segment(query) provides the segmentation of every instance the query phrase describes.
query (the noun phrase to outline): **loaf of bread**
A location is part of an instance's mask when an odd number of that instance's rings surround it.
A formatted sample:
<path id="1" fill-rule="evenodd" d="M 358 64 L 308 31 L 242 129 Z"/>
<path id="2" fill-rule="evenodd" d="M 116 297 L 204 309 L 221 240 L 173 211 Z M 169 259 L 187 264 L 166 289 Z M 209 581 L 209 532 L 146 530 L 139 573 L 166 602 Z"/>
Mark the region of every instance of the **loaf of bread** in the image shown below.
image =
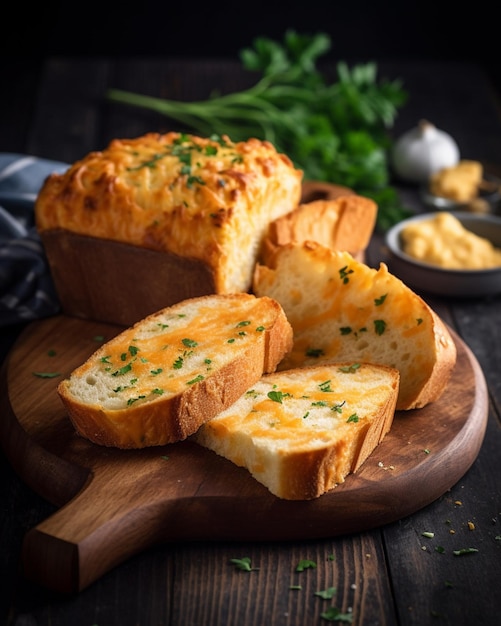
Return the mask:
<path id="1" fill-rule="evenodd" d="M 279 304 L 267 297 L 257 298 L 249 294 L 217 294 L 187 300 L 157 312 L 125 330 L 100 348 L 57 387 L 59 395 L 77 432 L 94 443 L 121 448 L 141 448 L 179 441 L 194 433 L 201 424 L 218 414 L 234 402 L 265 373 L 273 372 L 292 345 L 292 330 Z"/>
<path id="2" fill-rule="evenodd" d="M 294 500 L 306 500 L 316 498 L 343 482 L 348 474 L 356 471 L 382 440 L 392 426 L 399 383 L 399 371 L 383 366 L 359 363 L 343 363 L 291 370 L 266 375 L 230 407 L 200 427 L 192 438 L 198 443 L 248 470 L 253 476 L 279 498 Z"/>
<path id="3" fill-rule="evenodd" d="M 302 171 L 296 169 L 288 157 L 279 153 L 269 142 L 256 139 L 235 143 L 228 138 L 203 138 L 192 135 L 170 132 L 166 134 L 150 133 L 135 139 L 115 139 L 102 151 L 92 152 L 74 164 L 63 174 L 54 173 L 46 180 L 37 198 L 35 209 L 36 223 L 44 241 L 46 234 L 62 231 L 108 241 L 119 242 L 203 264 L 210 276 L 202 278 L 209 293 L 230 293 L 250 290 L 254 266 L 262 239 L 271 221 L 289 212 L 299 204 L 301 194 Z M 172 304 L 186 294 L 175 293 L 167 304 Z M 51 245 L 49 263 L 55 249 Z M 168 294 L 169 284 L 163 290 Z"/>
<path id="4" fill-rule="evenodd" d="M 294 330 L 294 347 L 281 365 L 280 369 L 333 361 L 362 361 L 390 366 L 400 371 L 400 384 L 397 408 L 404 410 L 422 407 L 440 397 L 449 379 L 456 362 L 456 347 L 447 327 L 427 304 L 399 279 L 390 273 L 383 262 L 377 270 L 357 261 L 348 252 L 334 251 L 313 242 L 282 246 L 275 256 L 275 267 L 257 265 L 254 278 L 254 293 L 259 296 L 268 295 L 281 304 Z"/>
<path id="5" fill-rule="evenodd" d="M 353 193 L 340 195 L 332 199 L 320 199 L 301 204 L 294 210 L 274 220 L 270 224 L 262 245 L 260 260 L 264 265 L 273 265 L 273 257 L 279 247 L 293 242 L 302 243 L 309 240 L 314 241 L 334 250 L 342 250 L 347 251 L 354 256 L 361 259 L 373 233 L 376 222 L 377 212 L 377 205 L 373 200 Z"/>

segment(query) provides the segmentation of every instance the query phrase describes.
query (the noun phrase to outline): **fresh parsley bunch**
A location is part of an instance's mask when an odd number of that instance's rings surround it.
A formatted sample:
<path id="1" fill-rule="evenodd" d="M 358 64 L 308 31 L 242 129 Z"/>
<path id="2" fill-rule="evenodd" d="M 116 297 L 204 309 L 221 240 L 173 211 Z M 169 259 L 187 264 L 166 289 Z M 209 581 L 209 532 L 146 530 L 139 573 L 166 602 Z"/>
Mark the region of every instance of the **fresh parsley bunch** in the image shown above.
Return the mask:
<path id="1" fill-rule="evenodd" d="M 108 92 L 109 99 L 157 111 L 179 122 L 187 130 L 206 136 L 227 134 L 234 142 L 253 137 L 269 140 L 278 150 L 287 154 L 304 173 L 305 179 L 331 182 L 351 187 L 361 194 L 373 197 L 379 207 L 378 224 L 384 229 L 404 215 L 398 205 L 397 195 L 389 186 L 388 152 L 390 145 L 388 132 L 407 96 L 399 81 L 378 81 L 376 63 L 359 64 L 350 69 L 345 62 L 337 63 L 337 78 L 329 83 L 317 65 L 318 58 L 330 50 L 331 42 L 329 35 L 322 33 L 311 36 L 288 31 L 282 43 L 263 37 L 255 39 L 252 47 L 241 50 L 240 58 L 244 68 L 259 75 L 257 82 L 248 89 L 195 102 L 183 102 L 150 97 L 114 89 Z"/>

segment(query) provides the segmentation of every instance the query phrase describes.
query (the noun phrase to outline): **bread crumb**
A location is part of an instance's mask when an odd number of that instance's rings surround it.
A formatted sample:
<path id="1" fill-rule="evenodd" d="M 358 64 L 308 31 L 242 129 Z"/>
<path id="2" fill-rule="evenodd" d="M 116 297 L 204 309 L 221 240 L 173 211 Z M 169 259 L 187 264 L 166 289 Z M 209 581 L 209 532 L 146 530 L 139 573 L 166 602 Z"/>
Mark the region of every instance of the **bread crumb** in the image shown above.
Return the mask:
<path id="1" fill-rule="evenodd" d="M 395 468 L 395 466 L 393 465 L 385 466 L 383 462 L 381 460 L 378 464 L 378 468 L 379 467 L 386 470 L 394 470 Z"/>
<path id="2" fill-rule="evenodd" d="M 475 530 L 475 526 L 473 522 L 469 521 L 468 520 L 467 526 L 468 524 L 468 529 L 472 531 L 473 530 Z"/>
<path id="3" fill-rule="evenodd" d="M 462 501 L 458 500 L 457 500 L 453 503 L 458 506 L 462 506 Z"/>

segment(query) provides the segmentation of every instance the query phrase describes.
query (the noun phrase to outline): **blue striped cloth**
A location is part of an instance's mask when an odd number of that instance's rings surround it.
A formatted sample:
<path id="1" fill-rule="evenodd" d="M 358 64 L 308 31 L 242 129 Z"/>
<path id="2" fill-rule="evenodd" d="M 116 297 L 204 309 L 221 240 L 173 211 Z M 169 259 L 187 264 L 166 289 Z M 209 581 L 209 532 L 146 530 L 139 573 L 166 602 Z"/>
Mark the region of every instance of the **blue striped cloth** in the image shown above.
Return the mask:
<path id="1" fill-rule="evenodd" d="M 42 245 L 35 227 L 33 206 L 38 192 L 46 177 L 53 172 L 64 172 L 68 166 L 64 163 L 13 153 L 0 153 L 0 327 L 50 316 L 59 312 L 60 307 Z"/>

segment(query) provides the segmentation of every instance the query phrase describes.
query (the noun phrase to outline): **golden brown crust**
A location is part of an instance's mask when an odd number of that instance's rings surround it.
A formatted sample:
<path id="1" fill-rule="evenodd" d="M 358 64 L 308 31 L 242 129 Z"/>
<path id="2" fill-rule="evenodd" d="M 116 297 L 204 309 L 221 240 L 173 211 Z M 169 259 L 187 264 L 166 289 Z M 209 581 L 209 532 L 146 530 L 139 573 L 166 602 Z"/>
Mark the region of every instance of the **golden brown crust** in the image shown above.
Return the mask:
<path id="1" fill-rule="evenodd" d="M 457 360 L 457 349 L 450 333 L 444 323 L 431 307 L 425 304 L 428 308 L 432 319 L 435 342 L 435 362 L 431 373 L 426 383 L 415 398 L 409 402 L 409 408 L 421 408 L 432 402 L 436 401 L 442 394 L 449 381 Z"/>
<path id="2" fill-rule="evenodd" d="M 102 321 L 124 326 L 129 326 L 155 312 L 190 297 L 196 297 L 215 293 L 214 275 L 210 268 L 201 261 L 165 252 L 149 250 L 115 241 L 103 240 L 59 229 L 44 231 L 40 235 L 46 253 L 51 262 L 51 274 L 65 315 Z"/>
<path id="3" fill-rule="evenodd" d="M 269 142 L 252 139 L 234 144 L 226 137 L 216 140 L 170 132 L 164 135 L 152 133 L 133 139 L 116 139 L 103 151 L 93 152 L 74 164 L 63 174 L 51 174 L 40 191 L 35 209 L 37 227 L 40 232 L 62 228 L 68 231 L 101 239 L 118 241 L 148 249 L 168 252 L 204 262 L 212 270 L 217 293 L 247 291 L 250 285 L 254 259 L 265 229 L 271 220 L 290 211 L 300 202 L 302 172 L 296 169 L 288 157 L 277 152 Z"/>
<path id="4" fill-rule="evenodd" d="M 57 387 L 59 395 L 77 432 L 97 444 L 122 448 L 139 448 L 170 443 L 184 439 L 205 422 L 231 404 L 264 373 L 273 371 L 292 344 L 292 330 L 279 304 L 269 298 L 259 299 L 247 294 L 207 296 L 182 302 L 145 318 L 104 345 Z M 198 349 L 203 357 L 207 354 L 212 357 L 196 370 L 184 372 L 172 368 L 173 359 L 165 356 L 170 342 L 185 336 L 184 321 L 179 321 L 179 331 L 171 330 L 175 324 L 174 319 L 180 319 L 185 315 L 190 318 L 190 332 L 199 338 Z M 252 319 L 253 325 L 239 331 L 243 338 L 229 341 L 223 335 L 216 338 L 216 326 L 233 329 L 243 320 Z M 116 368 L 128 363 L 132 364 L 129 376 L 116 376 Z M 143 367 L 128 354 L 133 343 L 137 348 L 137 353 L 147 365 Z M 148 385 L 159 386 L 163 395 L 156 395 L 148 390 Z M 223 349 L 226 353 L 219 366 L 218 355 Z M 89 389 L 89 385 L 97 389 L 99 381 L 103 384 L 98 392 Z M 183 383 L 182 374 L 192 380 Z M 192 382 L 203 371 L 199 382 Z M 158 374 L 152 384 L 151 373 Z M 119 405 L 107 405 L 108 399 Z"/>
<path id="5" fill-rule="evenodd" d="M 398 389 L 398 374 L 394 372 L 394 392 L 388 397 L 388 403 L 377 412 L 369 424 L 365 424 L 352 433 L 351 438 L 343 438 L 330 447 L 319 448 L 301 451 L 288 455 L 283 470 L 283 479 L 280 485 L 279 497 L 290 500 L 307 500 L 316 498 L 333 489 L 338 485 L 343 483 L 349 474 L 356 473 L 381 442 L 389 431 L 393 422 Z M 294 481 L 289 480 L 291 476 L 295 477 Z"/>
<path id="6" fill-rule="evenodd" d="M 292 243 L 302 243 L 309 240 L 314 241 L 334 250 L 344 250 L 355 256 L 364 251 L 369 243 L 375 226 L 377 214 L 377 205 L 373 200 L 353 193 L 348 195 L 340 195 L 333 199 L 325 200 L 321 199 L 299 205 L 296 209 L 270 223 L 267 234 L 261 249 L 261 262 L 273 268 L 275 254 L 280 247 Z"/>

